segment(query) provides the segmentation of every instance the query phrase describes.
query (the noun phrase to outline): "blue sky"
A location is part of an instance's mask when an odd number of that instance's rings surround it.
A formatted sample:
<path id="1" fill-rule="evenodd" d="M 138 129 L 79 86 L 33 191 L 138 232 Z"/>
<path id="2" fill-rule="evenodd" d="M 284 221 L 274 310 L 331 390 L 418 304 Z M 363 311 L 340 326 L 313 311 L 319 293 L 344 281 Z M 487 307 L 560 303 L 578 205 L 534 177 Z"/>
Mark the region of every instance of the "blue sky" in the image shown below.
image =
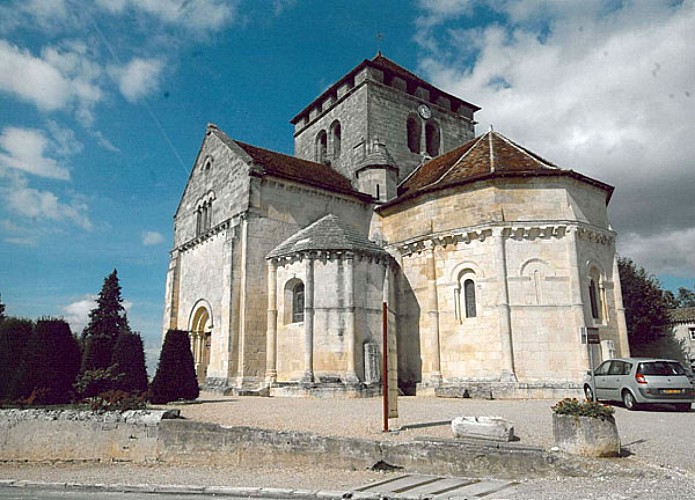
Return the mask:
<path id="1" fill-rule="evenodd" d="M 695 287 L 695 148 L 693 120 L 695 106 L 695 48 L 690 40 L 695 30 L 694 1 L 571 1 L 533 0 L 478 2 L 471 0 L 370 1 L 232 0 L 0 0 L 0 294 L 9 314 L 34 318 L 41 315 L 65 316 L 79 332 L 107 273 L 117 267 L 132 327 L 142 333 L 152 358 L 160 341 L 165 276 L 172 237 L 172 217 L 209 121 L 234 138 L 291 155 L 293 147 L 291 118 L 323 90 L 365 58 L 373 57 L 379 45 L 386 56 L 449 92 L 482 107 L 477 132 L 484 132 L 492 123 L 497 130 L 565 168 L 571 168 L 617 186 L 609 211 L 621 252 L 656 274 L 667 287 Z"/>

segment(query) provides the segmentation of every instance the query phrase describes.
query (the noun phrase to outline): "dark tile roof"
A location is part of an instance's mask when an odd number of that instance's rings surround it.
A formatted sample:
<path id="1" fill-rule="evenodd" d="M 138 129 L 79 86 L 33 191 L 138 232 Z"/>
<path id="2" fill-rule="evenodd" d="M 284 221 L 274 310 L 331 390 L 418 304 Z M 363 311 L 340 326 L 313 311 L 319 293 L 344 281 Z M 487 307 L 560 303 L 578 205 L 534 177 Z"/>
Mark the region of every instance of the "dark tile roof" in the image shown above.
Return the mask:
<path id="1" fill-rule="evenodd" d="M 375 243 L 371 241 L 353 227 L 332 214 L 328 214 L 309 226 L 299 231 L 279 245 L 268 254 L 267 258 L 279 257 L 301 252 L 320 250 L 350 250 L 358 253 L 379 254 L 386 254 L 384 250 Z"/>
<path id="2" fill-rule="evenodd" d="M 613 187 L 589 178 L 570 170 L 564 170 L 496 132 L 491 131 L 468 142 L 457 148 L 431 160 L 414 170 L 400 185 L 398 191 L 399 196 L 411 197 L 422 192 L 427 192 L 491 177 L 518 176 L 569 175 L 597 185 L 612 193 Z"/>
<path id="3" fill-rule="evenodd" d="M 219 129 L 213 127 L 212 131 L 224 142 L 229 145 L 233 144 L 239 147 L 251 157 L 255 167 L 259 169 L 257 173 L 261 175 L 270 175 L 294 181 L 335 192 L 356 196 L 364 200 L 371 199 L 371 197 L 355 190 L 349 179 L 327 165 L 305 160 L 257 147 L 232 139 Z"/>
<path id="4" fill-rule="evenodd" d="M 670 309 L 669 313 L 672 323 L 695 323 L 695 307 L 690 307 L 686 308 Z"/>

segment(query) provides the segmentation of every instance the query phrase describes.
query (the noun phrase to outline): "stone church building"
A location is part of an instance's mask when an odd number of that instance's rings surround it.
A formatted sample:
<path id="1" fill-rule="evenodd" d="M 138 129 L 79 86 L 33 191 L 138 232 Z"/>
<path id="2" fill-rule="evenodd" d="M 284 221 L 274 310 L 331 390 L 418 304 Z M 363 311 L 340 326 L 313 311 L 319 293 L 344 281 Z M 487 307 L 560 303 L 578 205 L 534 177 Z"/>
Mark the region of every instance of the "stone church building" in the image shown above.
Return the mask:
<path id="1" fill-rule="evenodd" d="M 209 125 L 174 218 L 174 242 L 167 275 L 164 327 L 189 330 L 199 381 L 210 389 L 239 393 L 260 391 L 274 395 L 372 395 L 379 390 L 383 324 L 387 324 L 391 377 L 404 393 L 506 397 L 557 396 L 576 393 L 589 363 L 588 346 L 598 362 L 605 357 L 630 355 L 615 254 L 615 234 L 606 218 L 613 187 L 574 171 L 562 169 L 494 130 L 475 136 L 477 106 L 439 89 L 380 54 L 351 70 L 293 117 L 295 153 L 292 157 L 234 140 L 214 125 Z M 581 340 L 586 329 L 599 334 L 600 344 L 586 346 Z"/>

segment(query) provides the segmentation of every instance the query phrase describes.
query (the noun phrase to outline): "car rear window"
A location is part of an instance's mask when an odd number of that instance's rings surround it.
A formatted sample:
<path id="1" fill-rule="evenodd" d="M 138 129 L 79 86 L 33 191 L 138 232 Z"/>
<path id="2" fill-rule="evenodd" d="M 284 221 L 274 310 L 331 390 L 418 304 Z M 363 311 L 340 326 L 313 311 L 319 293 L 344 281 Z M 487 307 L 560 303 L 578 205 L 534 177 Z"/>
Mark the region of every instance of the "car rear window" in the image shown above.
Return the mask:
<path id="1" fill-rule="evenodd" d="M 678 362 L 655 361 L 657 362 L 644 362 L 639 365 L 637 373 L 650 376 L 661 376 L 684 375 L 686 374 L 685 370 Z"/>

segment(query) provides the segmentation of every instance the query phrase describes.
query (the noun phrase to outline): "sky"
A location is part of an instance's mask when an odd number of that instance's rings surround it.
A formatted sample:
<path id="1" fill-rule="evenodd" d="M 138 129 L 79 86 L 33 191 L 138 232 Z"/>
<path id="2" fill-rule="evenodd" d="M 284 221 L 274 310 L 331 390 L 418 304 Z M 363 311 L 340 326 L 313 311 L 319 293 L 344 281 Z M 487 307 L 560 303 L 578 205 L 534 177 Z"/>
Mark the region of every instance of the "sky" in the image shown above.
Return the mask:
<path id="1" fill-rule="evenodd" d="M 8 315 L 36 318 L 47 315 L 65 317 L 75 333 L 82 330 L 106 275 L 117 268 L 131 326 L 144 337 L 150 368 L 155 364 L 161 336 L 165 279 L 173 236 L 172 218 L 209 123 L 214 123 L 234 139 L 288 154 L 293 154 L 292 117 L 349 70 L 381 49 L 384 55 L 442 89 L 482 108 L 477 114 L 477 134 L 493 129 L 566 169 L 573 169 L 616 187 L 608 210 L 619 252 L 654 274 L 666 289 L 695 288 L 695 28 L 695 1 L 541 0 L 350 0 L 0 0 L 0 293 Z"/>

